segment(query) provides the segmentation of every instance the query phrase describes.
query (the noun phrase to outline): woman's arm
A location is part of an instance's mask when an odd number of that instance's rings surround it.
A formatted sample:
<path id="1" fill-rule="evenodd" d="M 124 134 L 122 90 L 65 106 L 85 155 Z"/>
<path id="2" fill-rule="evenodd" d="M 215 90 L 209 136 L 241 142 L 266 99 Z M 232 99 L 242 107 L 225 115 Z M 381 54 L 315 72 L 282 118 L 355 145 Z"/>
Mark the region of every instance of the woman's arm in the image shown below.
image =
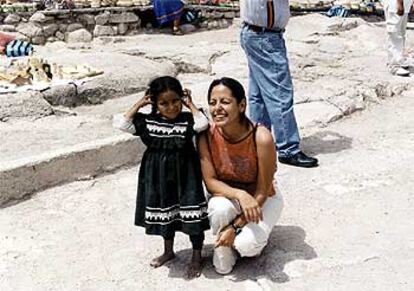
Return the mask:
<path id="1" fill-rule="evenodd" d="M 256 143 L 258 162 L 258 171 L 256 189 L 254 195 L 255 198 L 260 207 L 262 207 L 266 201 L 268 196 L 272 193 L 273 181 L 274 174 L 276 171 L 276 152 L 273 138 L 269 130 L 263 126 L 258 126 L 256 133 Z M 245 225 L 247 222 L 244 216 L 240 216 L 234 220 L 234 224 L 241 227 Z"/>
<path id="2" fill-rule="evenodd" d="M 258 177 L 256 190 L 254 196 L 259 206 L 262 207 L 272 190 L 273 184 L 273 177 L 276 170 L 276 153 L 272 136 L 270 132 L 265 127 L 259 126 L 256 132 L 256 139 L 258 163 Z M 232 247 L 236 236 L 236 232 L 232 225 L 242 229 L 249 221 L 246 217 L 244 213 L 235 218 L 232 223 L 224 228 L 217 237 L 216 246 L 225 246 Z M 255 221 L 257 224 L 258 220 Z"/>
<path id="3" fill-rule="evenodd" d="M 254 221 L 258 222 L 262 217 L 262 211 L 260 207 L 255 198 L 248 193 L 244 190 L 232 187 L 218 179 L 216 173 L 209 150 L 208 145 L 207 136 L 206 132 L 199 136 L 198 141 L 198 147 L 201 163 L 202 172 L 204 181 L 209 192 L 214 196 L 223 196 L 229 199 L 237 199 L 239 202 L 242 208 L 244 216 L 247 221 Z"/>
<path id="4" fill-rule="evenodd" d="M 273 187 L 274 175 L 277 169 L 275 144 L 271 133 L 266 127 L 262 126 L 258 126 L 256 133 L 256 143 L 258 162 L 258 172 L 256 188 L 254 196 L 257 197 L 257 196 L 264 197 L 264 201 L 261 203 L 259 202 L 260 205 L 263 205 L 269 195 L 274 194 L 272 193 Z"/>

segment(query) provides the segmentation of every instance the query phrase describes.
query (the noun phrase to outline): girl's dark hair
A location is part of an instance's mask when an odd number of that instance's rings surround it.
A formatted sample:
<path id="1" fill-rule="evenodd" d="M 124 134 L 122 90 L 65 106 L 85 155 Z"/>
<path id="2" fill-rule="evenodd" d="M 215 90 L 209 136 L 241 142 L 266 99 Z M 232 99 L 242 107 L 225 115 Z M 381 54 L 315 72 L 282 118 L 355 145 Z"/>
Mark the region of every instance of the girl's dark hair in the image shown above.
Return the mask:
<path id="1" fill-rule="evenodd" d="M 213 88 L 219 85 L 223 85 L 227 87 L 231 92 L 232 96 L 236 99 L 238 105 L 241 101 L 246 99 L 245 91 L 241 83 L 236 80 L 232 78 L 226 77 L 221 77 L 223 78 L 213 80 L 208 90 L 208 101 L 209 103 L 211 99 L 211 95 Z M 241 113 L 240 120 L 242 120 L 246 118 L 245 112 Z"/>
<path id="2" fill-rule="evenodd" d="M 231 91 L 232 95 L 236 100 L 238 104 L 243 100 L 246 99 L 245 92 L 245 91 L 241 83 L 236 80 L 232 78 L 227 77 L 223 77 L 220 79 L 216 79 L 212 81 L 208 90 L 208 102 L 209 102 L 211 98 L 211 94 L 214 87 L 221 84 L 222 85 L 226 86 Z"/>
<path id="3" fill-rule="evenodd" d="M 176 93 L 181 98 L 183 97 L 184 93 L 183 94 L 183 89 L 180 82 L 175 78 L 170 76 L 164 76 L 153 79 L 149 84 L 149 87 L 146 92 L 146 95 L 150 95 L 151 97 L 152 105 L 152 109 L 151 113 L 153 113 L 153 114 L 157 112 L 157 102 L 159 95 L 165 92 L 170 90 Z"/>

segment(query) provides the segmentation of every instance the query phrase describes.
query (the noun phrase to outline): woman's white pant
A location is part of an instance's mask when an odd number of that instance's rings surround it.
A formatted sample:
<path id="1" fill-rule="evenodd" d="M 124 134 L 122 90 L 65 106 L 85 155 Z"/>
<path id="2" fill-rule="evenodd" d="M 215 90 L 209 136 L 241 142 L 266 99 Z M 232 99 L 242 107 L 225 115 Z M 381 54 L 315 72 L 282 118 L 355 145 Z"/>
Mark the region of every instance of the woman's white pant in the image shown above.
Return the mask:
<path id="1" fill-rule="evenodd" d="M 214 249 L 213 263 L 217 272 L 221 274 L 227 274 L 231 272 L 236 261 L 237 256 L 234 249 L 243 257 L 249 257 L 258 256 L 267 244 L 271 231 L 279 218 L 283 207 L 283 197 L 278 190 L 277 194 L 268 198 L 263 206 L 263 220 L 258 223 L 251 222 L 245 225 L 240 233 L 236 237 L 234 243 L 234 248 L 220 246 Z M 214 235 L 218 235 L 221 229 L 229 224 L 235 217 L 241 213 L 241 209 L 238 201 L 216 196 L 209 199 L 208 210 L 211 227 Z"/>

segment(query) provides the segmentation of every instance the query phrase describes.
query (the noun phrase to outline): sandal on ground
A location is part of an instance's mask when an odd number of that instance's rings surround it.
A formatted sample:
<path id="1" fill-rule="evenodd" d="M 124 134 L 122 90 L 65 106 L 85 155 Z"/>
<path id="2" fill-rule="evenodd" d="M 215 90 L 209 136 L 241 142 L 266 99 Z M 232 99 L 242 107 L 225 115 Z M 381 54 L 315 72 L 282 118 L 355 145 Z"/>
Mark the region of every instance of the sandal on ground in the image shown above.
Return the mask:
<path id="1" fill-rule="evenodd" d="M 184 33 L 177 27 L 173 27 L 173 29 L 172 34 L 175 35 L 183 35 Z"/>

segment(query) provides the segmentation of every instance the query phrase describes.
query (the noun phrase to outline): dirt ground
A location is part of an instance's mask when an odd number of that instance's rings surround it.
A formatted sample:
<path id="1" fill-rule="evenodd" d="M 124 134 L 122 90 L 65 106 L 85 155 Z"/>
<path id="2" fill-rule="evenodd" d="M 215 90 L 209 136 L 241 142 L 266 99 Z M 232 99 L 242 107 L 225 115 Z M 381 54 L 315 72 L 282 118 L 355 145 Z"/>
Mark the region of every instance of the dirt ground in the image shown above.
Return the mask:
<path id="1" fill-rule="evenodd" d="M 281 220 L 272 232 L 269 244 L 259 258 L 240 260 L 232 274 L 223 277 L 215 273 L 211 261 L 214 238 L 208 233 L 204 252 L 205 266 L 200 278 L 190 281 L 185 281 L 185 267 L 191 253 L 188 237 L 178 234 L 176 244 L 177 258 L 159 269 L 151 269 L 149 260 L 161 251 L 163 242 L 158 238 L 145 235 L 142 230 L 133 226 L 133 217 L 138 168 L 127 169 L 89 181 L 75 182 L 39 193 L 30 200 L 0 210 L 0 290 L 6 290 L 199 290 L 320 290 L 413 290 L 414 254 L 414 216 L 413 185 L 414 169 L 412 165 L 414 141 L 414 94 L 391 99 L 364 112 L 327 127 L 308 132 L 303 139 L 304 149 L 320 158 L 320 167 L 313 169 L 301 169 L 280 165 L 276 178 L 284 194 L 286 205 Z"/>

